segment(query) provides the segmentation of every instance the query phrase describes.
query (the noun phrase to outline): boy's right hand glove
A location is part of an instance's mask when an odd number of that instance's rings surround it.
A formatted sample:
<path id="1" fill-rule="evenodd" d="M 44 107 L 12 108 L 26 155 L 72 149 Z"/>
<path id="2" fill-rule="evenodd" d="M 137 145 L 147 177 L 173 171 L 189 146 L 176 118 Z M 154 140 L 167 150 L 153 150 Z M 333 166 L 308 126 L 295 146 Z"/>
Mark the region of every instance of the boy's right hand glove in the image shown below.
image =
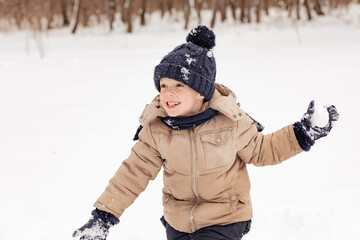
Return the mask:
<path id="1" fill-rule="evenodd" d="M 327 136 L 332 128 L 335 121 L 339 120 L 339 115 L 334 105 L 329 105 L 324 107 L 328 110 L 328 121 L 325 127 L 320 127 L 315 124 L 319 120 L 314 118 L 314 113 L 315 112 L 314 105 L 314 101 L 311 101 L 307 110 L 307 111 L 303 116 L 300 122 L 296 122 L 293 126 L 296 137 L 299 144 L 304 151 L 309 151 L 312 145 L 320 138 Z"/>
<path id="2" fill-rule="evenodd" d="M 310 102 L 310 103 L 306 113 L 303 116 L 301 120 L 301 124 L 307 135 L 314 141 L 319 139 L 328 135 L 333 126 L 334 122 L 338 120 L 339 119 L 339 115 L 334 105 L 323 106 L 327 109 L 328 113 L 328 123 L 323 127 L 316 126 L 314 123 L 316 119 L 313 119 L 313 115 L 315 111 L 314 108 L 314 100 Z"/>
<path id="3" fill-rule="evenodd" d="M 109 228 L 119 223 L 119 219 L 110 213 L 96 209 L 92 211 L 92 216 L 88 222 L 83 226 L 75 231 L 72 236 L 75 237 L 80 237 L 80 240 L 106 240 L 106 238 L 109 232 Z"/>

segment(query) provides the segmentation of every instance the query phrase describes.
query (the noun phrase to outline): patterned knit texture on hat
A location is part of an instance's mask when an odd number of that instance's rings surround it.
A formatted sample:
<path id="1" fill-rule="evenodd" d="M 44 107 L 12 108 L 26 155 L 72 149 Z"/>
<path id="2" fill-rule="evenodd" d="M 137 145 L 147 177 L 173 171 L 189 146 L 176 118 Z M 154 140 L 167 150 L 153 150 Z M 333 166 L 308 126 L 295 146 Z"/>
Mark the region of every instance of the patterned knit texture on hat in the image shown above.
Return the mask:
<path id="1" fill-rule="evenodd" d="M 205 97 L 205 101 L 209 101 L 211 98 L 215 90 L 216 64 L 212 49 L 215 45 L 215 36 L 214 32 L 205 26 L 199 26 L 191 30 L 186 39 L 187 42 L 178 46 L 163 58 L 159 65 L 155 66 L 154 77 L 154 82 L 157 89 L 160 93 L 160 78 L 169 78 L 180 82 L 188 86 Z"/>

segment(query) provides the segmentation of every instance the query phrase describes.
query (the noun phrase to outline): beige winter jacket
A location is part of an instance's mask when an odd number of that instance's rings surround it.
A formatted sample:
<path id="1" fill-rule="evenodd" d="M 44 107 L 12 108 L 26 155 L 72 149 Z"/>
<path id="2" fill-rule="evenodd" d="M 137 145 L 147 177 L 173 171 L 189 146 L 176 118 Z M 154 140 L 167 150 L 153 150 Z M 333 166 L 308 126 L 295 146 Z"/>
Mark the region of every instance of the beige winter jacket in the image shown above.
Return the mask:
<path id="1" fill-rule="evenodd" d="M 236 95 L 223 85 L 216 84 L 216 90 L 211 101 L 205 104 L 204 108 L 210 107 L 220 112 L 211 119 L 203 124 L 188 130 L 173 130 L 162 122 L 159 116 L 166 116 L 164 109 L 160 106 L 159 97 L 155 98 L 151 104 L 147 105 L 140 119 L 143 128 L 139 135 L 139 140 L 134 146 L 128 159 L 124 160 L 105 190 L 94 205 L 97 208 L 111 213 L 117 217 L 121 216 L 124 210 L 131 205 L 138 196 L 146 187 L 149 181 L 154 179 L 163 166 L 163 202 L 165 219 L 172 227 L 180 231 L 190 233 L 204 227 L 217 224 L 224 225 L 252 219 L 252 206 L 250 196 L 250 183 L 247 171 L 246 164 L 252 164 L 259 166 L 278 164 L 302 151 L 296 139 L 293 129 L 292 124 L 279 130 L 272 134 L 264 135 L 258 131 L 252 119 L 245 114 L 236 103 Z"/>

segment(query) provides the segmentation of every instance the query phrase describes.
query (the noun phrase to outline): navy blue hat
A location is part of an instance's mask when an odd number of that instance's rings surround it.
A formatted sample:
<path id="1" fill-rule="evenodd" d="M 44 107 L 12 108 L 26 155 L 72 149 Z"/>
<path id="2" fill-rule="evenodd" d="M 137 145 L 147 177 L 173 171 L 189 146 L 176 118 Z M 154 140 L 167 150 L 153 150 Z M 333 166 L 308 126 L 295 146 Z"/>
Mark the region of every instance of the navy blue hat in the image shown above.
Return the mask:
<path id="1" fill-rule="evenodd" d="M 211 50 L 215 45 L 215 33 L 205 26 L 199 26 L 191 30 L 186 39 L 187 43 L 181 44 L 163 58 L 159 65 L 155 66 L 154 76 L 154 80 L 156 88 L 160 93 L 160 78 L 170 78 L 180 82 L 188 86 L 204 96 L 206 101 L 210 100 L 215 90 L 215 85 L 214 85 L 216 73 L 216 66 L 215 59 Z"/>

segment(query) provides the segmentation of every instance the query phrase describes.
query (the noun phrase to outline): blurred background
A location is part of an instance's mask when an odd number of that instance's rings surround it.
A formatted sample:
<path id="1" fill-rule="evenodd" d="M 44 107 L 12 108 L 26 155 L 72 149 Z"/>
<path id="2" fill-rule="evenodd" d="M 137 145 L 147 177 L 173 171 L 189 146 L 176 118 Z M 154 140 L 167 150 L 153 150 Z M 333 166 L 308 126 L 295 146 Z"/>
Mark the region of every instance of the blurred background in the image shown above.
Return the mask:
<path id="1" fill-rule="evenodd" d="M 159 14 L 164 21 L 165 16 L 169 15 L 181 22 L 186 30 L 189 26 L 189 22 L 195 19 L 200 23 L 208 25 L 212 28 L 219 22 L 223 22 L 230 18 L 241 23 L 250 23 L 252 22 L 261 23 L 263 17 L 269 17 L 271 11 L 277 11 L 277 14 L 283 14 L 294 20 L 306 19 L 310 21 L 317 17 L 330 14 L 336 9 L 347 9 L 356 4 L 360 4 L 360 0 L 0 0 L 0 31 L 6 31 L 13 28 L 22 29 L 30 28 L 36 30 L 44 30 L 64 28 L 71 24 L 70 32 L 75 33 L 79 25 L 86 27 L 107 23 L 109 29 L 112 30 L 120 25 L 126 25 L 126 31 L 130 33 L 134 31 L 133 26 L 136 22 L 140 22 L 141 27 L 149 24 L 148 20 L 153 15 Z M 211 14 L 210 18 L 204 18 L 204 14 Z"/>
<path id="2" fill-rule="evenodd" d="M 183 42 L 190 30 L 200 24 L 210 26 L 216 34 L 216 45 L 213 51 L 217 62 L 217 82 L 224 84 L 236 93 L 243 109 L 266 127 L 263 134 L 268 134 L 301 119 L 310 101 L 314 99 L 319 112 L 324 111 L 322 105 L 335 104 L 341 117 L 329 136 L 318 141 L 310 152 L 302 153 L 278 166 L 260 167 L 248 166 L 252 187 L 251 193 L 254 211 L 252 230 L 243 240 L 275 239 L 280 240 L 333 240 L 337 239 L 360 240 L 358 228 L 360 224 L 360 164 L 357 121 L 360 117 L 360 102 L 358 93 L 360 49 L 360 1 L 337 0 L 295 0 L 291 1 L 241 0 L 67 0 L 0 0 L 0 240 L 26 239 L 55 240 L 73 239 L 71 233 L 89 219 L 93 204 L 123 160 L 127 158 L 134 143 L 132 139 L 139 125 L 138 119 L 144 107 L 157 93 L 153 83 L 153 71 L 164 55 Z M 164 229 L 159 220 L 163 212 L 161 200 L 162 172 L 121 217 L 121 223 L 110 231 L 109 240 L 116 239 L 166 239 Z"/>

